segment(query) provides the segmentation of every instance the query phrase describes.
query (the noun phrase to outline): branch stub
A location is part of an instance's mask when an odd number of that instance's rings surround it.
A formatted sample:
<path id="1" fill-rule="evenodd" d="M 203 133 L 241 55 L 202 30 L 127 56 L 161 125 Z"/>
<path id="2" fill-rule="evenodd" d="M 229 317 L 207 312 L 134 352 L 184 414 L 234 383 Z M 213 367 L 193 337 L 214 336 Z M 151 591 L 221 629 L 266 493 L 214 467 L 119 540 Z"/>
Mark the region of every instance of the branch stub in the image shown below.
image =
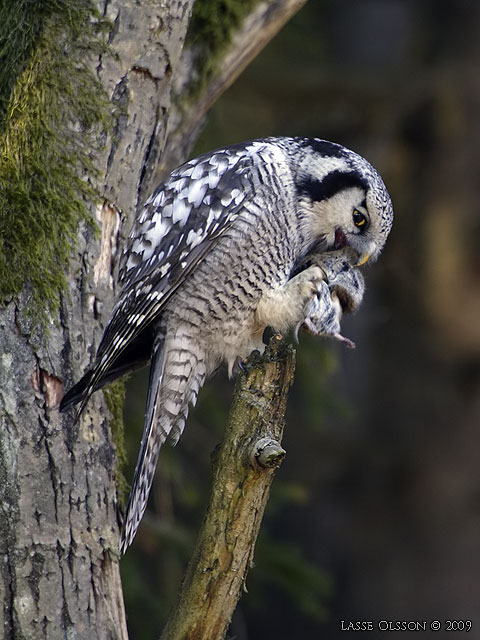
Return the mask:
<path id="1" fill-rule="evenodd" d="M 263 469 L 268 469 L 277 468 L 281 463 L 287 452 L 282 447 L 274 438 L 264 437 L 259 440 L 254 444 L 251 458 L 253 463 Z"/>

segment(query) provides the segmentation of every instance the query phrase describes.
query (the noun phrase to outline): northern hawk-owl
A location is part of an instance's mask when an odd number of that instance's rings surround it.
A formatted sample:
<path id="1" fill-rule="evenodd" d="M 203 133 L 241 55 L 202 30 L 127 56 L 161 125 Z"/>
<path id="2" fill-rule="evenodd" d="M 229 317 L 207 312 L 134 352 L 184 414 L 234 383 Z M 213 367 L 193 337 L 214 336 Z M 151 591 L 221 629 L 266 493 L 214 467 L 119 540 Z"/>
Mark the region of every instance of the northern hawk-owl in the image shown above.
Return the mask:
<path id="1" fill-rule="evenodd" d="M 146 507 L 160 447 L 167 438 L 175 444 L 182 433 L 190 405 L 194 405 L 204 380 L 225 361 L 230 374 L 238 359 L 245 359 L 254 349 L 263 349 L 262 335 L 267 326 L 282 334 L 303 324 L 312 331 L 345 340 L 338 331 L 342 305 L 356 307 L 363 293 L 363 280 L 356 267 L 379 256 L 392 226 L 393 212 L 390 197 L 379 174 L 365 159 L 340 145 L 318 139 L 278 137 L 238 144 L 199 156 L 176 168 L 148 199 L 135 222 L 121 259 L 118 277 L 120 292 L 91 368 L 62 399 L 61 412 L 80 402 L 80 413 L 93 392 L 128 371 L 150 361 L 150 373 L 143 436 L 122 533 L 121 548 L 123 552 L 132 541 Z"/>

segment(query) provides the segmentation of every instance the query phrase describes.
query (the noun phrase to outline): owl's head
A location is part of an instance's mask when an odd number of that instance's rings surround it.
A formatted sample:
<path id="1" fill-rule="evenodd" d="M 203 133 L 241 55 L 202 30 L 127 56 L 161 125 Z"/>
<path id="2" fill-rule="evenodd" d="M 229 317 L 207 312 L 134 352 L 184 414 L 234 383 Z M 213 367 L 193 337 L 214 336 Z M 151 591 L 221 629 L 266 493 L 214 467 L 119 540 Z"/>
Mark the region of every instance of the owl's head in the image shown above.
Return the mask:
<path id="1" fill-rule="evenodd" d="M 318 244 L 324 250 L 337 250 L 347 246 L 351 247 L 358 257 L 356 265 L 362 265 L 370 259 L 375 260 L 379 255 L 391 230 L 393 219 L 393 208 L 389 194 L 379 174 L 364 158 L 340 145 L 316 139 L 297 139 L 299 158 L 296 175 L 296 186 L 299 198 L 300 215 L 306 236 L 314 244 Z"/>

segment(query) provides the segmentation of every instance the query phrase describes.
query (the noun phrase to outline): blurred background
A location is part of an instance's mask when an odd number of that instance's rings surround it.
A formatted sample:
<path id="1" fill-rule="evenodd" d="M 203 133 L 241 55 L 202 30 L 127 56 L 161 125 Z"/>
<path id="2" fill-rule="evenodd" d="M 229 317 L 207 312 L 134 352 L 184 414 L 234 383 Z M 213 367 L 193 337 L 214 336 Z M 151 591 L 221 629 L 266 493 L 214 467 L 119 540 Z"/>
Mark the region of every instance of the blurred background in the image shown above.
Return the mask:
<path id="1" fill-rule="evenodd" d="M 296 378 L 290 397 L 284 445 L 288 454 L 276 477 L 248 581 L 229 634 L 239 640 L 283 640 L 295 638 L 343 638 L 340 620 L 473 620 L 474 636 L 480 627 L 480 271 L 479 235 L 480 61 L 480 2 L 465 0 L 310 0 L 213 108 L 193 154 L 239 141 L 271 135 L 304 135 L 325 138 L 352 148 L 374 163 L 390 190 L 396 215 L 393 231 L 378 264 L 366 267 L 367 290 L 363 306 L 355 316 L 344 318 L 343 333 L 358 343 L 356 351 L 304 334 L 300 340 Z M 149 509 L 134 543 L 122 562 L 130 634 L 137 640 L 156 638 L 175 596 L 206 506 L 210 480 L 210 454 L 222 437 L 233 386 L 220 374 L 206 386 L 177 449 L 163 449 Z M 131 478 L 139 446 L 147 382 L 145 373 L 129 379 L 126 413 Z M 370 632 L 371 639 L 386 632 Z"/>

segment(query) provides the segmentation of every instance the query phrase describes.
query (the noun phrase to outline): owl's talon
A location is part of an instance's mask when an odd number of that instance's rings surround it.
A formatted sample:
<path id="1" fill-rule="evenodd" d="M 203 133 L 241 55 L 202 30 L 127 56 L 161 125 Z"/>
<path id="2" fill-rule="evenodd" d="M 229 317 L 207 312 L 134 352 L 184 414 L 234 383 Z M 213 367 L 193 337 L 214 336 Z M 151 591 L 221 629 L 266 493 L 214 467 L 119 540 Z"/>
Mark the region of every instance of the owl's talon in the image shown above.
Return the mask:
<path id="1" fill-rule="evenodd" d="M 243 359 L 239 357 L 236 362 L 236 367 L 243 373 L 247 372 L 246 371 L 246 363 Z"/>
<path id="2" fill-rule="evenodd" d="M 301 325 L 302 327 L 303 322 L 301 319 L 295 326 L 293 330 L 293 337 L 296 344 L 299 344 L 299 335 L 298 335 Z"/>
<path id="3" fill-rule="evenodd" d="M 345 337 L 339 333 L 337 333 L 331 336 L 334 338 L 344 344 L 347 348 L 351 349 L 355 349 L 356 347 L 356 343 L 351 340 L 350 339 Z"/>

